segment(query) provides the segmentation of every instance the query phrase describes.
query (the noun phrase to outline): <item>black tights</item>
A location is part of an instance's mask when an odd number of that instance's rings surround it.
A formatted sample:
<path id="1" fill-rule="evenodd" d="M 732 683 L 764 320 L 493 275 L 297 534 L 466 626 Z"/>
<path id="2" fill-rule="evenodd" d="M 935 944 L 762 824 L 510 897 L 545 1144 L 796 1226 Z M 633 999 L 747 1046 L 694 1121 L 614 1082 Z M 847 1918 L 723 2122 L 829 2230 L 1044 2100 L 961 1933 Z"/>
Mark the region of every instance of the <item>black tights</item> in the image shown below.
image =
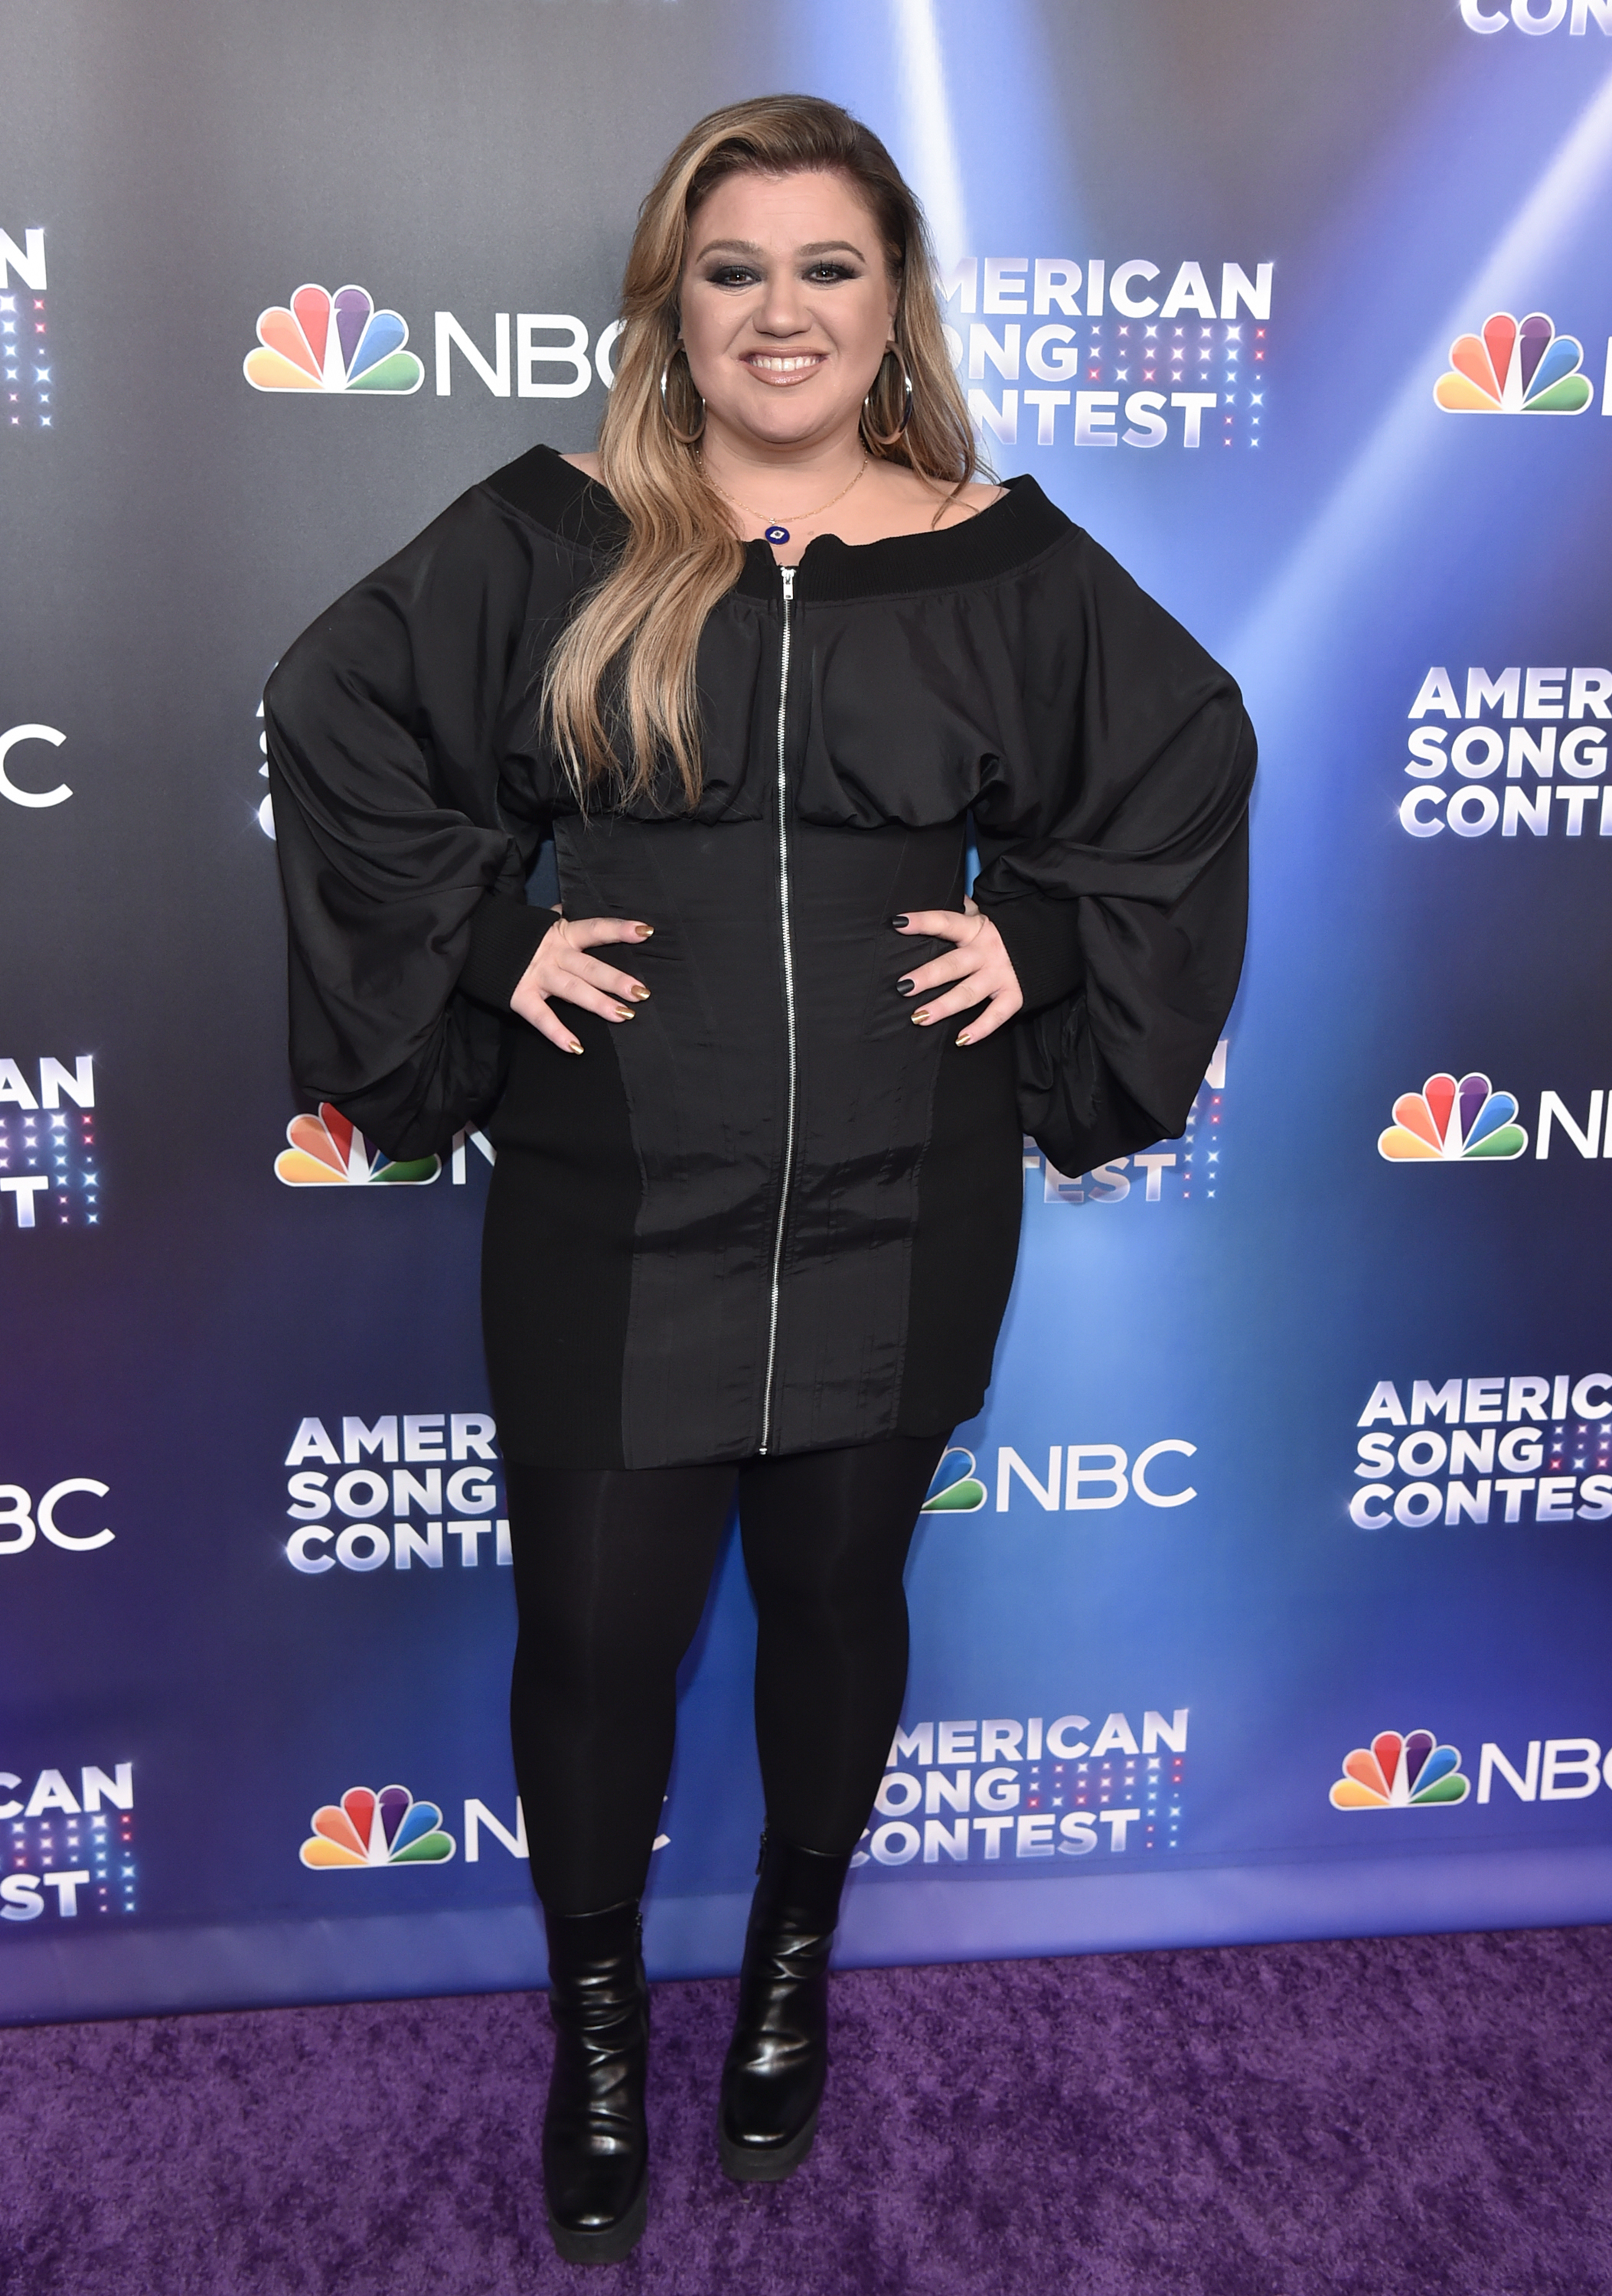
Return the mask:
<path id="1" fill-rule="evenodd" d="M 769 1825 L 788 1842 L 830 1855 L 849 1853 L 865 1824 L 900 1715 L 908 1664 L 908 1623 L 902 1574 L 914 1525 L 944 1439 L 899 1437 L 856 1447 L 728 1464 L 590 1472 L 510 1464 L 506 1480 L 520 1628 L 512 1691 L 512 1735 L 534 1880 L 545 1907 L 559 1915 L 593 1911 L 637 1897 L 644 1885 L 670 1769 L 674 1738 L 677 1669 L 698 1625 L 736 1484 L 744 1560 L 759 1616 L 754 1712 Z"/>

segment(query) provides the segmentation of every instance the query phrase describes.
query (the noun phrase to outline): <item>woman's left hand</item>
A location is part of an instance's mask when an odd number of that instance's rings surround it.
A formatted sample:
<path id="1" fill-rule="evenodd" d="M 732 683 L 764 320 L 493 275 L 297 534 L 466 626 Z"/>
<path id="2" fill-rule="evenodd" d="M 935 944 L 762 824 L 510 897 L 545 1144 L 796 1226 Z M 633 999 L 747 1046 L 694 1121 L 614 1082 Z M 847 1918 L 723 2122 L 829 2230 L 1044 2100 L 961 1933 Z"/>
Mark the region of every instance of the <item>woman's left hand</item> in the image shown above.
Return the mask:
<path id="1" fill-rule="evenodd" d="M 947 910 L 914 913 L 896 922 L 897 931 L 951 941 L 956 947 L 901 978 L 899 992 L 922 1000 L 912 1016 L 915 1025 L 932 1025 L 983 1004 L 983 1007 L 955 1040 L 963 1046 L 983 1041 L 1023 1008 L 1023 994 L 1006 947 L 994 923 L 967 899 L 963 914 Z"/>

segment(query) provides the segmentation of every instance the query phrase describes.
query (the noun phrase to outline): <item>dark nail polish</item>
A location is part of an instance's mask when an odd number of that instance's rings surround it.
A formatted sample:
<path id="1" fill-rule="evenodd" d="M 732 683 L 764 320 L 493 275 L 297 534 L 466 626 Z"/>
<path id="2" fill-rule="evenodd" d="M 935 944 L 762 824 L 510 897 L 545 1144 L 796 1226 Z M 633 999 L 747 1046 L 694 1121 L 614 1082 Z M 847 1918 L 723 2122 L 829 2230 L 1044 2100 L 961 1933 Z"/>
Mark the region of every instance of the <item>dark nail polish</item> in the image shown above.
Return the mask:
<path id="1" fill-rule="evenodd" d="M 903 914 L 893 917 L 892 921 L 893 927 L 899 930 L 906 928 L 909 922 L 909 917 Z"/>
<path id="2" fill-rule="evenodd" d="M 896 985 L 898 992 L 904 996 L 909 996 L 914 993 L 916 985 L 914 980 L 910 978 L 902 978 Z"/>

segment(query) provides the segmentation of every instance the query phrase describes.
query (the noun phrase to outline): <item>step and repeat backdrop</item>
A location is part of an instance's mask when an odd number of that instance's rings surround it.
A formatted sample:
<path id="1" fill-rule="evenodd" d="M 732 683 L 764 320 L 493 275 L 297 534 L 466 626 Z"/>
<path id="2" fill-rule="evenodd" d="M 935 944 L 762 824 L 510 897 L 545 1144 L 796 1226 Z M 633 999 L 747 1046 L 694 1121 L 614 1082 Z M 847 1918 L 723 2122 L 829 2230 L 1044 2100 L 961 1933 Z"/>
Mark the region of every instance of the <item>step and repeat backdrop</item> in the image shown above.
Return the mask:
<path id="1" fill-rule="evenodd" d="M 530 1984 L 544 1969 L 505 1726 L 514 1618 L 502 1472 L 476 1331 L 476 1252 L 491 1151 L 473 1132 L 406 1165 L 293 1092 L 284 1057 L 284 946 L 259 695 L 283 646 L 461 489 L 536 441 L 588 447 L 611 387 L 616 285 L 637 203 L 677 135 L 718 102 L 789 87 L 843 100 L 884 134 L 930 206 L 958 367 L 995 468 L 1032 473 L 1241 677 L 1262 741 L 1246 986 L 1181 1138 L 1082 1174 L 1024 1148 L 1024 1256 L 986 1414 L 955 1433 L 914 1549 L 912 1690 L 849 1896 L 843 1957 L 881 1962 L 1612 1918 L 1612 632 L 1606 543 L 1612 431 L 1612 0 L 280 0 L 278 6 L 5 0 L 6 134 L 0 165 L 0 511 L 7 639 L 0 662 L 0 850 L 7 951 L 0 1034 L 0 2015 L 19 2019 Z M 686 1670 L 679 1747 L 648 1900 L 651 1965 L 666 1973 L 735 1966 L 761 1808 L 748 1719 L 753 1615 L 731 1550 Z"/>

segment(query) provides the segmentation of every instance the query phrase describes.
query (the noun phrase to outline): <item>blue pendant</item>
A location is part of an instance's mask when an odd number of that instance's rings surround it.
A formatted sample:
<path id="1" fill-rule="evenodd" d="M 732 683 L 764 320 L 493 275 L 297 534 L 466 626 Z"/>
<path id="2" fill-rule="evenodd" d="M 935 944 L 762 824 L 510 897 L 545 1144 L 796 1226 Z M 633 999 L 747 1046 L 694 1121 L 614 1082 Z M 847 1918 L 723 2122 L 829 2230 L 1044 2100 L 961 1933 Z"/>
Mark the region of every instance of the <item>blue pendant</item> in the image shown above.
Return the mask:
<path id="1" fill-rule="evenodd" d="M 770 545 L 778 545 L 786 543 L 791 539 L 789 529 L 776 523 L 767 527 L 764 530 L 764 539 Z"/>

